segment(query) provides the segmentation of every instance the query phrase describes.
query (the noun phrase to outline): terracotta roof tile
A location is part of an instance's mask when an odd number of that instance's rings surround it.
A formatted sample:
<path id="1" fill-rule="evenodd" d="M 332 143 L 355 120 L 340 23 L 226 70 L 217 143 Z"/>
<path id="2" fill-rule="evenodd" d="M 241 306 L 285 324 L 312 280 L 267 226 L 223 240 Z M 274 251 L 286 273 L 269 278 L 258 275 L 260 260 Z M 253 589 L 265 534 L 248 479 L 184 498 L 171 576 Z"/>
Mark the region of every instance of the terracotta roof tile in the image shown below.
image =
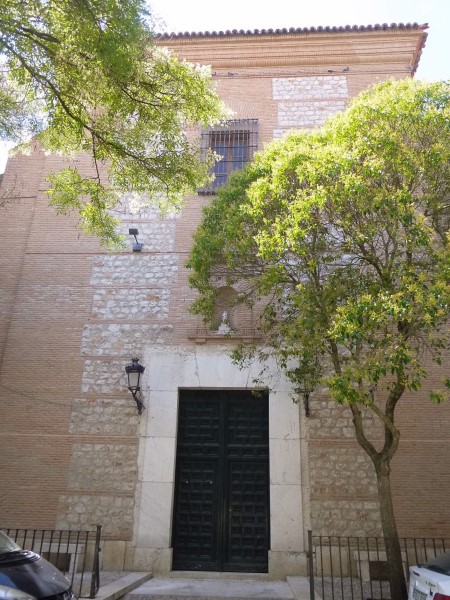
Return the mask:
<path id="1" fill-rule="evenodd" d="M 347 32 L 372 31 L 394 29 L 420 29 L 424 30 L 428 28 L 428 24 L 421 24 L 415 23 L 400 23 L 364 25 L 326 26 L 273 29 L 258 29 L 252 30 L 236 29 L 223 31 L 185 32 L 160 33 L 157 37 L 161 39 L 192 37 L 214 37 L 237 36 L 251 36 L 274 35 L 280 35 L 306 33 L 334 33 Z"/>

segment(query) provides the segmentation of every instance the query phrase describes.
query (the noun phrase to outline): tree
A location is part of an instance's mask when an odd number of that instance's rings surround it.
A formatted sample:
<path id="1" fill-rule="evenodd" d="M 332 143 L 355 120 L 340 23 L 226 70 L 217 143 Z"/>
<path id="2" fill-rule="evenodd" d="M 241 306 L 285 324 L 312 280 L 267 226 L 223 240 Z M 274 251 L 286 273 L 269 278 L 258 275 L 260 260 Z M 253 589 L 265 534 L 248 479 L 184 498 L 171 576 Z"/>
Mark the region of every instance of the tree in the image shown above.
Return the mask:
<path id="1" fill-rule="evenodd" d="M 356 438 L 373 463 L 377 479 L 381 521 L 390 572 L 391 599 L 406 599 L 406 587 L 390 486 L 391 461 L 399 446 L 400 434 L 394 416 L 399 400 L 412 401 L 411 393 L 419 389 L 433 361 L 440 363 L 448 346 L 447 334 L 450 300 L 449 222 L 450 218 L 450 84 L 407 81 L 383 83 L 357 96 L 345 113 L 331 118 L 319 132 L 295 132 L 266 148 L 247 169 L 238 173 L 207 207 L 190 256 L 191 284 L 200 294 L 192 309 L 207 319 L 212 313 L 219 286 L 235 285 L 241 302 L 253 302 L 262 307 L 259 325 L 266 338 L 265 351 L 253 348 L 250 353 L 261 355 L 267 351 L 275 355 L 298 390 L 325 384 L 331 399 L 351 408 Z M 365 429 L 364 413 L 371 413 L 383 430 L 384 442 L 377 445 Z M 431 393 L 431 401 L 442 402 L 447 396 L 450 379 Z M 244 359 L 244 350 L 237 348 L 234 357 Z"/>
<path id="2" fill-rule="evenodd" d="M 84 176 L 74 165 L 52 175 L 49 193 L 53 205 L 62 212 L 74 209 L 79 211 L 82 225 L 86 231 L 98 235 L 105 244 L 121 242 L 114 230 L 116 222 L 108 213 L 121 192 L 132 190 L 168 206 L 177 207 L 183 196 L 203 184 L 207 175 L 207 166 L 199 160 L 195 144 L 186 133 L 190 127 L 215 123 L 223 114 L 223 106 L 211 85 L 209 68 L 178 61 L 174 55 L 155 44 L 149 13 L 145 10 L 145 0 L 13 0 L 0 0 L 0 53 L 3 58 L 0 76 L 0 139 L 25 142 L 35 135 L 46 150 L 70 156 L 80 152 L 91 153 L 94 176 Z"/>

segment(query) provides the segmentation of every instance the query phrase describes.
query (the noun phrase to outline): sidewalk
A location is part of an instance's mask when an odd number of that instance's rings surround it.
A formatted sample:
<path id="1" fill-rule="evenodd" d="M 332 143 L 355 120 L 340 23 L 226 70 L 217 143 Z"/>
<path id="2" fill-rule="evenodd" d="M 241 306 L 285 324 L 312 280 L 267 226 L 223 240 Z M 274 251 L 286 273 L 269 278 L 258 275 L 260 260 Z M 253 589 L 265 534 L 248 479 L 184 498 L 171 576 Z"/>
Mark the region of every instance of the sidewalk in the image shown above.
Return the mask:
<path id="1" fill-rule="evenodd" d="M 101 587 L 95 600 L 117 600 L 123 596 L 128 600 L 246 600 L 252 599 L 269 600 L 309 600 L 309 581 L 303 577 L 288 577 L 286 581 L 269 581 L 266 576 L 250 575 L 245 577 L 229 574 L 225 576 L 204 573 L 202 578 L 196 573 L 194 577 L 178 576 L 152 577 L 151 573 L 124 573 L 123 577 Z"/>

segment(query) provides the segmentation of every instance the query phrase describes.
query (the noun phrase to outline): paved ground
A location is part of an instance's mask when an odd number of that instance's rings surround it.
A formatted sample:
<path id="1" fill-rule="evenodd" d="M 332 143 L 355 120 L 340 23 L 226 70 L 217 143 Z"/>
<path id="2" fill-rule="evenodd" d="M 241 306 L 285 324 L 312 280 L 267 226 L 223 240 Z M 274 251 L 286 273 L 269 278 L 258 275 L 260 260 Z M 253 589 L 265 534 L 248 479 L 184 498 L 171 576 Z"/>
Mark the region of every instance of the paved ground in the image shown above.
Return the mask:
<path id="1" fill-rule="evenodd" d="M 173 572 L 170 576 L 152 578 L 152 573 L 112 571 L 103 571 L 100 575 L 100 589 L 95 600 L 118 600 L 122 598 L 126 600 L 214 600 L 310 600 L 309 580 L 303 577 L 288 577 L 286 581 L 270 581 L 266 575 L 252 575 L 233 573 L 189 573 Z M 327 599 L 344 600 L 367 600 L 380 598 L 389 599 L 390 595 L 387 582 L 362 582 L 358 579 L 345 578 L 332 580 L 328 577 L 315 579 L 315 600 Z M 79 574 L 74 578 L 74 589 L 80 598 L 88 598 L 90 589 L 90 573 L 84 576 L 82 594 L 79 593 Z"/>
<path id="2" fill-rule="evenodd" d="M 251 599 L 270 600 L 309 600 L 309 581 L 305 578 L 291 577 L 284 581 L 270 581 L 266 578 L 207 578 L 200 579 L 173 577 L 155 577 L 147 581 L 127 594 L 126 600 L 149 600 L 153 599 L 170 600 L 247 600 Z"/>
<path id="3" fill-rule="evenodd" d="M 286 581 L 271 581 L 265 574 L 257 574 L 253 575 L 224 573 L 219 574 L 211 573 L 196 573 L 189 574 L 177 572 L 165 577 L 152 577 L 152 573 L 134 572 L 104 572 L 100 573 L 100 588 L 95 600 L 118 600 L 122 598 L 126 600 L 250 600 L 254 599 L 265 600 L 310 600 L 309 581 L 302 577 L 288 577 Z M 89 588 L 87 588 L 82 595 L 85 599 L 89 594 Z M 316 600 L 320 599 L 316 594 Z"/>

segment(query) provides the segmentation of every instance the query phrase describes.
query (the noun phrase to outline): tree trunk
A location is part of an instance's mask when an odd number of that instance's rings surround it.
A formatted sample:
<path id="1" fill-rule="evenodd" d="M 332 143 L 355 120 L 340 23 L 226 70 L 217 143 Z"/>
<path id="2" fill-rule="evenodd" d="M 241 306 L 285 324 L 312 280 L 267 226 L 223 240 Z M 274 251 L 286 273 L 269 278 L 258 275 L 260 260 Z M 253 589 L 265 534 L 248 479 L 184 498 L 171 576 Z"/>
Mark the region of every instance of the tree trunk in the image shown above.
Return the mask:
<path id="1" fill-rule="evenodd" d="M 385 541 L 387 561 L 389 570 L 391 596 L 391 600 L 407 600 L 407 593 L 406 581 L 403 567 L 401 550 L 393 508 L 390 481 L 390 467 L 389 462 L 380 460 L 375 466 L 377 481 L 382 529 Z"/>

